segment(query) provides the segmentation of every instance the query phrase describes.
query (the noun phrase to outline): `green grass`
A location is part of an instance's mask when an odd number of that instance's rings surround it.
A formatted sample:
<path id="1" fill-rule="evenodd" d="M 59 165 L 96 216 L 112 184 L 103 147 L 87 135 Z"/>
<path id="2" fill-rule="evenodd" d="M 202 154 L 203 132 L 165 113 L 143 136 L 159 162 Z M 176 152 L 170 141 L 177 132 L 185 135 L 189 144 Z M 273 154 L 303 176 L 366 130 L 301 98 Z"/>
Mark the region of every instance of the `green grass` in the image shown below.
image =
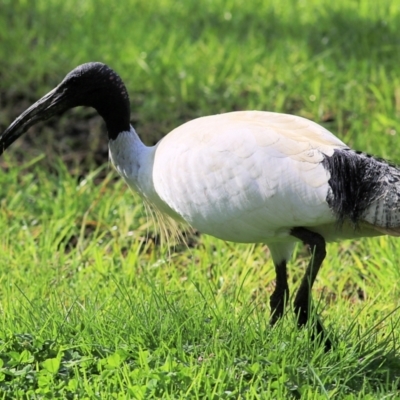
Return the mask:
<path id="1" fill-rule="evenodd" d="M 398 268 L 399 242 L 387 237 L 329 245 L 327 258 L 313 290 L 314 300 L 336 347 L 328 353 L 310 339 L 310 330 L 297 330 L 292 311 L 272 330 L 269 326 L 269 297 L 273 290 L 274 268 L 264 245 L 236 245 L 189 233 L 189 247 L 175 243 L 160 245 L 156 231 L 139 198 L 131 194 L 107 164 L 94 170 L 95 153 L 106 144 L 104 129 L 92 112 L 80 110 L 32 129 L 26 141 L 18 141 L 1 160 L 0 194 L 0 398 L 138 398 L 213 398 L 303 398 L 307 399 L 336 398 L 356 399 L 397 398 L 400 387 L 399 324 L 400 272 Z M 28 105 L 56 85 L 66 73 L 80 63 L 92 60 L 104 61 L 117 70 L 126 83 L 132 99 L 132 121 L 149 144 L 182 122 L 203 115 L 240 109 L 260 109 L 289 112 L 308 117 L 326 126 L 351 146 L 400 162 L 398 141 L 400 105 L 399 44 L 400 6 L 396 0 L 370 1 L 326 0 L 216 1 L 129 0 L 118 6 L 105 1 L 0 1 L 0 132 Z M 297 288 L 309 256 L 300 246 L 289 269 L 292 294 Z M 82 152 L 84 142 L 74 142 L 75 132 L 88 132 L 91 151 Z M 70 156 L 77 157 L 89 172 L 82 177 Z M 54 141 L 59 154 L 49 153 Z"/>
<path id="2" fill-rule="evenodd" d="M 267 304 L 274 276 L 272 261 L 265 262 L 265 247 L 227 244 L 208 237 L 192 238 L 193 247 L 174 245 L 162 248 L 156 245 L 153 231 L 137 197 L 132 196 L 121 181 L 114 182 L 115 172 L 109 172 L 104 180 L 98 181 L 95 172 L 79 183 L 60 163 L 49 177 L 40 162 L 32 166 L 10 165 L 10 170 L 1 177 L 2 198 L 0 218 L 2 229 L 0 260 L 1 273 L 0 387 L 5 398 L 25 397 L 106 398 L 151 398 L 197 398 L 288 398 L 326 398 L 346 395 L 354 399 L 395 394 L 400 386 L 400 361 L 397 354 L 399 335 L 399 274 L 394 253 L 395 242 L 386 238 L 365 241 L 352 247 L 330 246 L 328 258 L 314 290 L 316 301 L 335 344 L 335 350 L 328 353 L 311 341 L 307 330 L 298 331 L 291 311 L 274 329 L 269 328 Z M 307 261 L 307 254 L 300 249 L 290 275 L 296 288 Z"/>
<path id="3" fill-rule="evenodd" d="M 393 134 L 400 131 L 397 116 L 400 110 L 399 43 L 400 5 L 394 0 L 329 1 L 325 0 L 217 1 L 128 0 L 121 6 L 111 5 L 105 0 L 68 1 L 40 0 L 34 2 L 1 0 L 0 27 L 0 68 L 1 88 L 6 100 L 21 103 L 21 97 L 29 99 L 26 106 L 59 83 L 66 73 L 79 64 L 95 60 L 105 62 L 118 71 L 125 81 L 132 99 L 132 117 L 144 140 L 150 143 L 168 132 L 182 122 L 198 116 L 240 109 L 262 109 L 295 113 L 323 123 L 353 146 L 400 161 L 400 152 L 393 144 Z M 0 124 L 9 125 L 4 111 L 0 118 Z M 69 132 L 64 124 L 56 128 Z M 22 110 L 14 110 L 14 117 Z"/>

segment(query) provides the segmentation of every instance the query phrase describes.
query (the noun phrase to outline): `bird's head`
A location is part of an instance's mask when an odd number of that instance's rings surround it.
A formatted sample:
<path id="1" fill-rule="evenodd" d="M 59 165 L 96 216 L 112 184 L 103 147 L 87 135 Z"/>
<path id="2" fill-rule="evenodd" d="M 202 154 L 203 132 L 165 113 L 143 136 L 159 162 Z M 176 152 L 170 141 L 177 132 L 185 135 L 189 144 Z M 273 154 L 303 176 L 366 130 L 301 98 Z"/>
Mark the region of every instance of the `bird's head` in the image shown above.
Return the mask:
<path id="1" fill-rule="evenodd" d="M 125 86 L 118 74 L 106 65 L 98 62 L 91 62 L 79 66 L 66 75 L 62 82 L 55 88 L 44 96 L 25 111 L 0 135 L 0 154 L 33 125 L 40 121 L 46 120 L 55 115 L 77 106 L 87 106 L 95 108 L 106 122 L 109 138 L 114 140 L 121 131 L 129 130 L 130 108 L 129 97 Z"/>

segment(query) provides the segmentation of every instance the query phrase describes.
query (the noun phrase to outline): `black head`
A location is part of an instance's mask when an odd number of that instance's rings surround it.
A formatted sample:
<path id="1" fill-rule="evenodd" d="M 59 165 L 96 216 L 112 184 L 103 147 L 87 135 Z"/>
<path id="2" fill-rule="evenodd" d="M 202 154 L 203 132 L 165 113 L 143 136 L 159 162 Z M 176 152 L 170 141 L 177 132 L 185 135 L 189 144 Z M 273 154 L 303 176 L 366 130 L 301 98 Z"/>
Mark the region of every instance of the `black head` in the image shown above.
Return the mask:
<path id="1" fill-rule="evenodd" d="M 129 97 L 125 86 L 120 77 L 110 68 L 104 64 L 97 62 L 92 62 L 79 66 L 70 72 L 58 86 L 39 100 L 18 117 L 6 130 L 0 137 L 0 154 L 28 129 L 38 121 L 45 120 L 55 115 L 77 106 L 87 106 L 95 108 L 105 121 L 110 139 L 115 139 L 119 133 L 130 129 L 130 108 Z"/>

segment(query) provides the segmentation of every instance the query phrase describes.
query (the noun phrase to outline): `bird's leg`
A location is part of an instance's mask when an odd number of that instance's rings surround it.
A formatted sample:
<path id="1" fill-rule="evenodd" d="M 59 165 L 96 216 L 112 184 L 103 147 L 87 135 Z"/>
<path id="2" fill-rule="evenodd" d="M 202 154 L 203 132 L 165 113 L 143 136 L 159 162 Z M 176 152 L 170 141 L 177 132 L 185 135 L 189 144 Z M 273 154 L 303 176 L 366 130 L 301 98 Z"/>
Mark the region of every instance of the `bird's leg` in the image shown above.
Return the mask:
<path id="1" fill-rule="evenodd" d="M 300 287 L 295 297 L 294 304 L 295 311 L 298 317 L 298 326 L 304 326 L 308 321 L 312 287 L 322 263 L 326 255 L 325 245 L 325 241 L 323 237 L 317 233 L 313 232 L 301 227 L 291 229 L 291 235 L 299 239 L 310 248 L 311 254 L 311 259 L 301 283 Z M 316 325 L 317 333 L 323 335 L 323 329 L 321 323 L 317 320 Z M 331 346 L 327 341 L 325 346 Z"/>
<path id="2" fill-rule="evenodd" d="M 289 289 L 287 279 L 286 259 L 275 265 L 276 275 L 276 286 L 274 291 L 270 299 L 271 317 L 270 324 L 273 325 L 281 318 L 284 312 L 285 307 L 288 302 L 289 298 Z"/>

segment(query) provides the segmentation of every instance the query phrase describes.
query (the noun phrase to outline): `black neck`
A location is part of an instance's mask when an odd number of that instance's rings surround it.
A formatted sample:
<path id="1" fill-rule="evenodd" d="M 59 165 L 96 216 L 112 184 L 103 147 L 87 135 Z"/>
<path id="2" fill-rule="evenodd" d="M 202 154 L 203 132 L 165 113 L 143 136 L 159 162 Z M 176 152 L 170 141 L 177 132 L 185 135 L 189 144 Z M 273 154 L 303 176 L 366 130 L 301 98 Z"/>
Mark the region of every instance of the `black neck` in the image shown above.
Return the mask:
<path id="1" fill-rule="evenodd" d="M 108 67 L 102 64 L 99 70 L 99 74 L 96 80 L 99 84 L 98 89 L 94 92 L 94 96 L 91 97 L 92 105 L 102 117 L 106 123 L 109 139 L 115 140 L 120 132 L 130 130 L 130 105 L 129 96 L 125 86 L 118 74 Z"/>
<path id="2" fill-rule="evenodd" d="M 130 130 L 130 107 L 129 98 L 125 88 L 122 89 L 117 86 L 111 85 L 108 87 L 102 88 L 97 94 L 98 97 L 92 105 L 102 117 L 106 124 L 109 139 L 115 140 L 120 132 Z"/>

